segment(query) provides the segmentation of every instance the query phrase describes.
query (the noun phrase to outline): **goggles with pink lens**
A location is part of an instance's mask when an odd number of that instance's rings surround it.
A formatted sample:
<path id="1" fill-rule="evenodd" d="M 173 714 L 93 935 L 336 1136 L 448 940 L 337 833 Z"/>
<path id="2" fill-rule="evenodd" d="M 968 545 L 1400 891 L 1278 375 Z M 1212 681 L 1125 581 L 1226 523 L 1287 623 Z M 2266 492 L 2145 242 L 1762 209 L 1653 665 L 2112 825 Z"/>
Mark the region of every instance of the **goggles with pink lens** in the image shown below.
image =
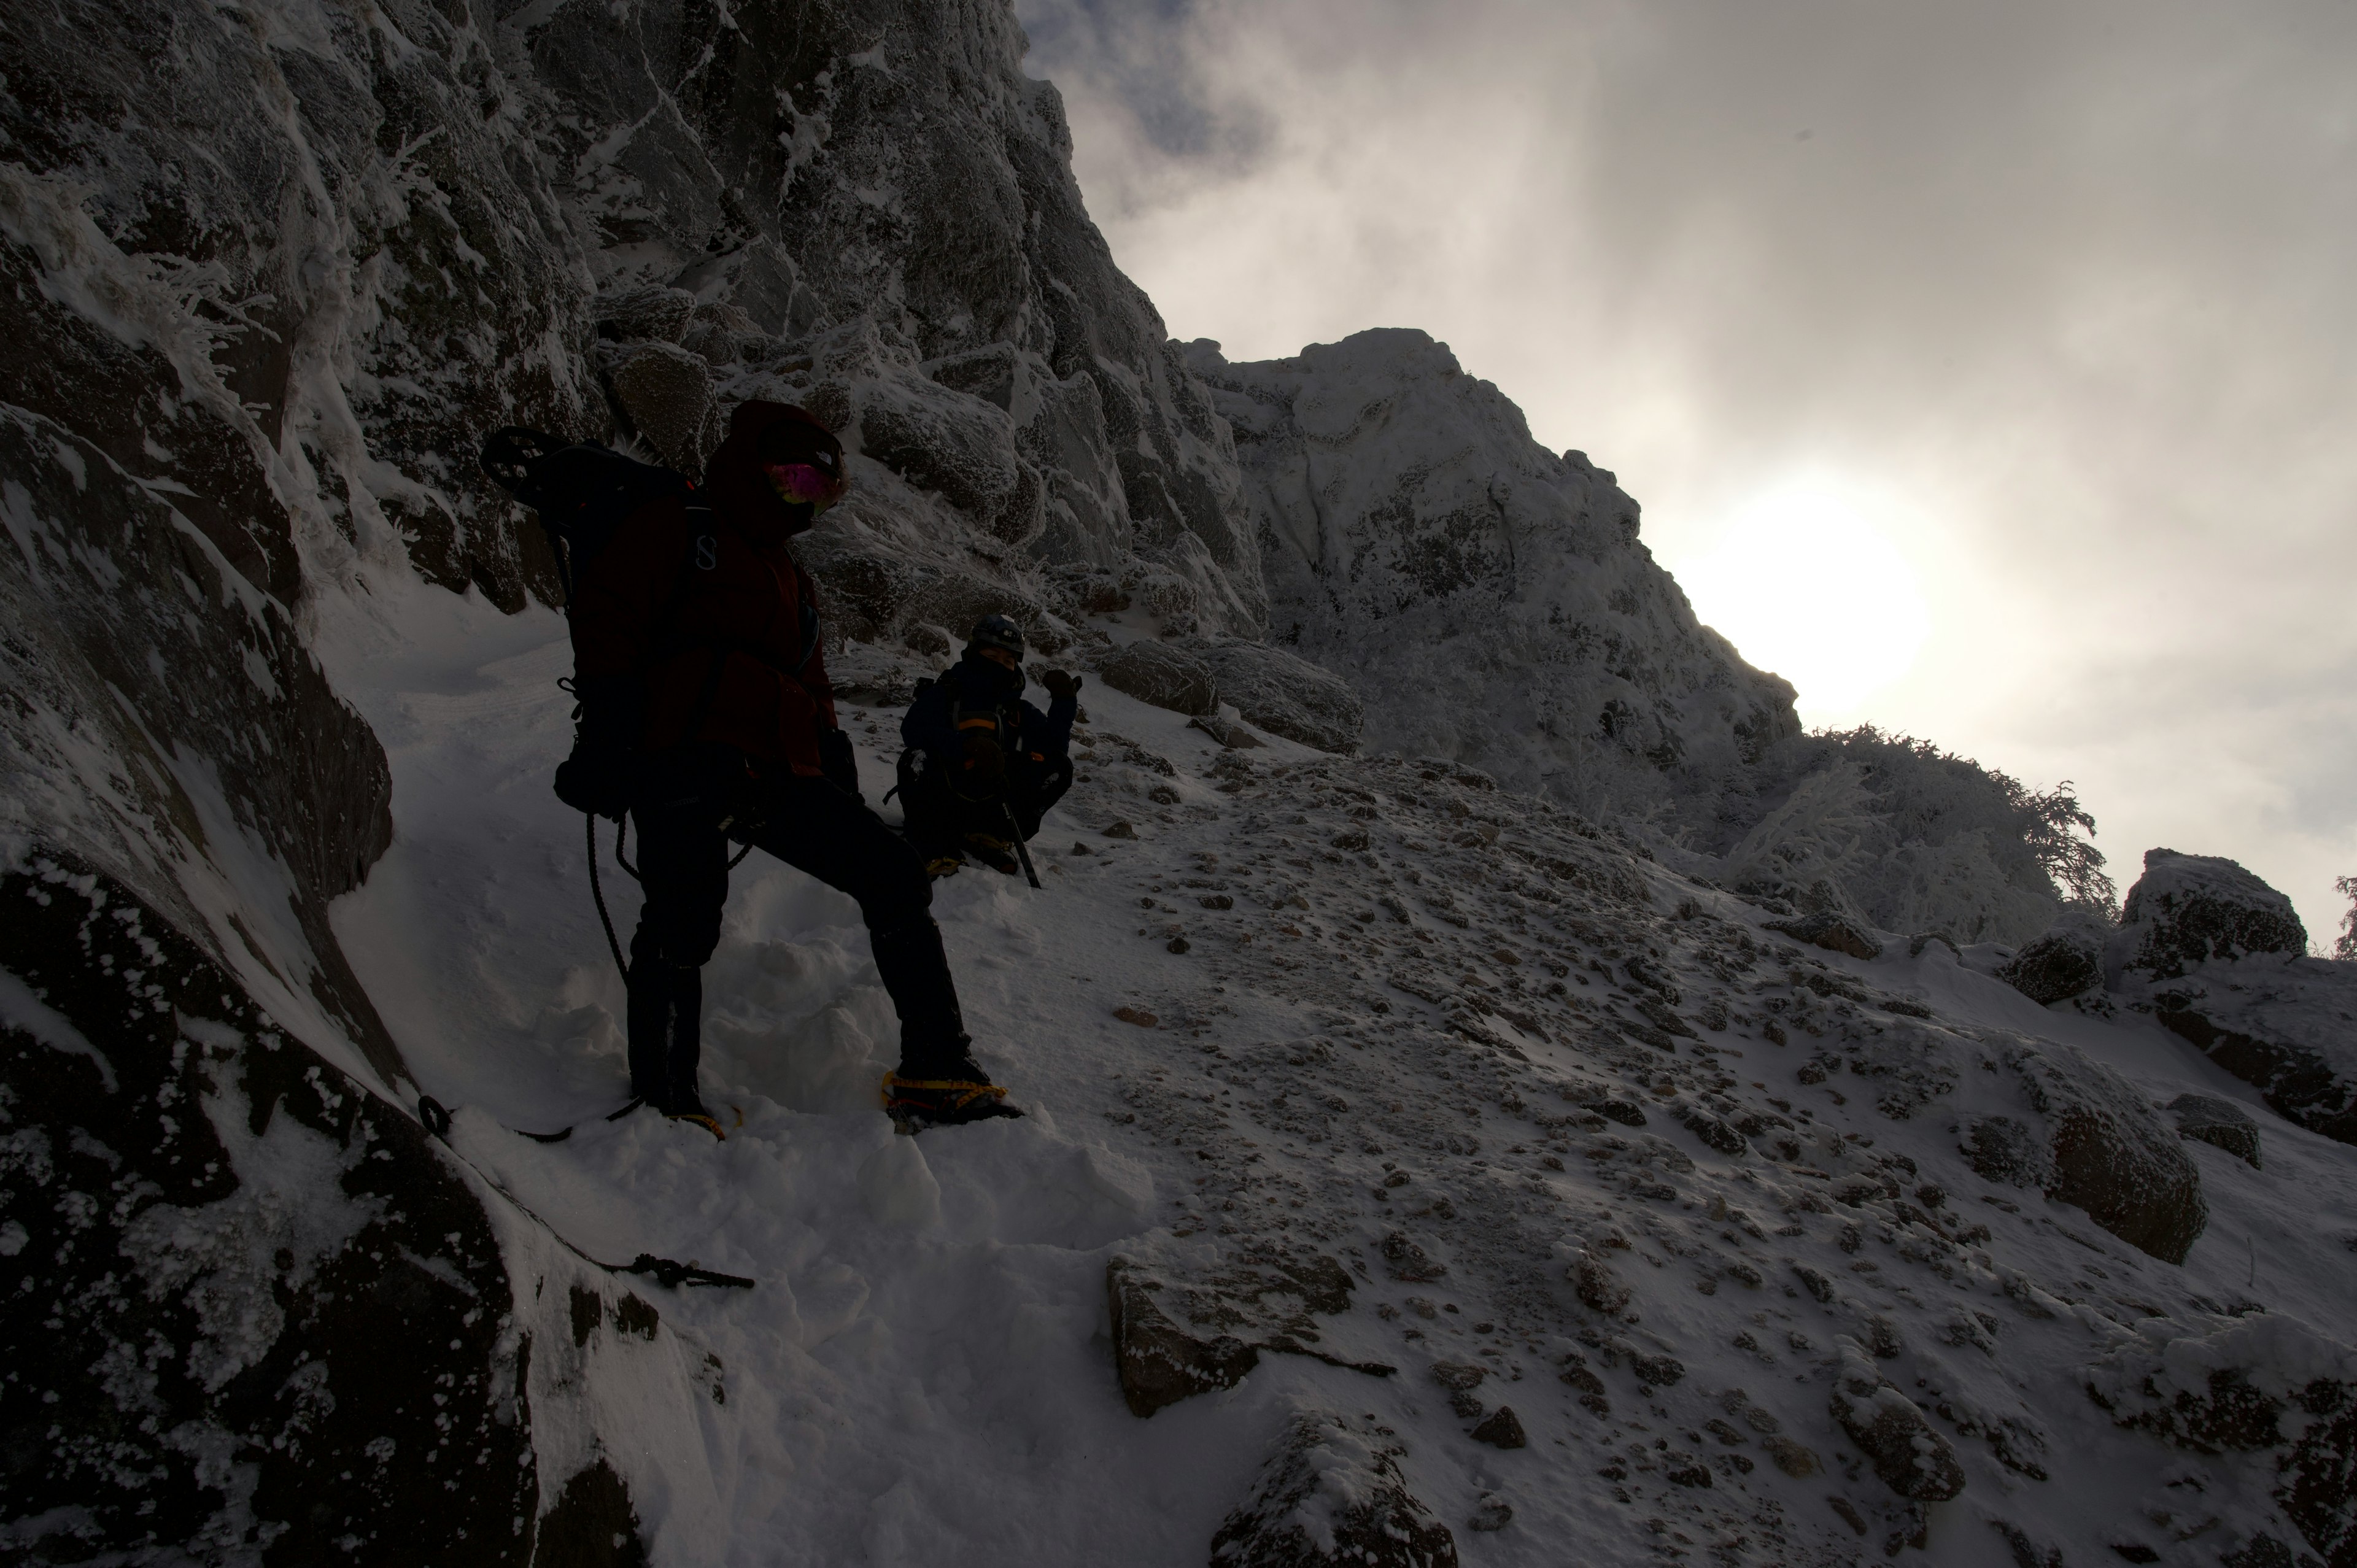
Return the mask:
<path id="1" fill-rule="evenodd" d="M 843 478 L 807 463 L 763 463 L 762 467 L 778 496 L 790 504 L 809 504 L 816 513 L 824 511 L 842 499 L 845 487 Z"/>

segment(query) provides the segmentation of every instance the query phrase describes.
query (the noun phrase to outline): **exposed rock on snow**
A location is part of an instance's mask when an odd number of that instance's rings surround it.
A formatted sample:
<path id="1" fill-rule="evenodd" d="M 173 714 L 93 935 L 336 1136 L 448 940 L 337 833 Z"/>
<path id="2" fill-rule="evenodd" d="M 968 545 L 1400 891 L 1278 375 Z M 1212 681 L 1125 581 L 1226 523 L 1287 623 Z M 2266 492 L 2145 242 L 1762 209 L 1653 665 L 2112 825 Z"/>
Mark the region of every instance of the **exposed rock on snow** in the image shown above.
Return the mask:
<path id="1" fill-rule="evenodd" d="M 12 1373 L 0 1441 L 8 1455 L 9 1539 L 27 1562 L 179 1559 L 193 1543 L 269 1540 L 283 1562 L 334 1562 L 356 1541 L 398 1541 L 414 1561 L 466 1561 L 480 1542 L 530 1543 L 541 1483 L 535 1467 L 501 1237 L 414 1122 L 277 1028 L 221 967 L 114 879 L 70 864 L 0 876 L 9 972 L 73 1028 L 91 1055 L 68 1054 L 10 1023 L 0 1078 L 8 1115 L 0 1156 L 15 1286 L 0 1295 L 0 1335 Z"/>
<path id="2" fill-rule="evenodd" d="M 1140 640 L 1130 643 L 1099 662 L 1098 672 L 1107 685 L 1155 706 L 1187 714 L 1211 714 L 1218 710 L 1221 693 L 1210 665 L 1200 659 L 1172 646 L 1151 640 Z"/>
<path id="3" fill-rule="evenodd" d="M 2307 952 L 2307 935 L 2289 899 L 2231 860 L 2155 848 L 2145 856 L 2145 872 L 2125 899 L 2121 928 L 2111 939 L 2106 954 L 2107 983 L 2114 990 L 2136 980 L 2170 980 L 2211 961 L 2231 961 L 2274 953 L 2295 959 Z"/>
<path id="4" fill-rule="evenodd" d="M 1552 790 L 1589 810 L 1614 797 L 1716 796 L 1727 777 L 1797 730 L 1789 684 L 1748 667 L 1722 638 L 1700 626 L 1679 589 L 1637 541 L 1637 505 L 1577 454 L 1559 457 L 1533 443 L 1521 413 L 1492 384 L 1464 374 L 1448 350 L 1420 331 L 1383 328 L 1275 361 L 1229 364 L 1207 340 L 1188 347 L 1188 363 L 1213 390 L 1213 404 L 1232 427 L 1265 548 L 1272 635 L 1347 676 L 1370 706 L 1369 747 L 1469 760 L 1518 789 Z"/>
<path id="5" fill-rule="evenodd" d="M 1886 1380 L 1855 1342 L 1845 1338 L 1838 1343 L 1843 1358 L 1830 1407 L 1835 1419 L 1867 1458 L 1878 1477 L 1900 1497 L 1920 1501 L 1941 1501 L 1955 1497 L 1965 1488 L 1966 1476 L 1954 1450 L 1917 1405 Z"/>
<path id="6" fill-rule="evenodd" d="M 1387 1429 L 1332 1413 L 1316 1412 L 1294 1416 L 1257 1480 L 1250 1497 L 1226 1518 L 1212 1542 L 1211 1562 L 1218 1568 L 1454 1568 L 1458 1560 L 1452 1534 L 1410 1490 L 1396 1463 L 1403 1451 Z"/>
<path id="7" fill-rule="evenodd" d="M 2163 1025 L 2201 1049 L 2218 1066 L 2261 1090 L 2267 1104 L 2287 1119 L 2345 1144 L 2357 1144 L 2357 964 L 2347 961 L 2269 956 L 2226 962 L 2212 961 L 2179 978 L 2129 990 Z"/>
<path id="8" fill-rule="evenodd" d="M 2107 921 L 2083 910 L 2071 910 L 2044 933 L 2025 945 L 1997 971 L 1997 977 L 2042 1005 L 2064 1001 L 2101 985 L 2104 978 L 2104 955 L 2114 930 Z"/>
<path id="9" fill-rule="evenodd" d="M 2050 1176 L 2044 1185 L 2047 1197 L 2083 1208 L 2105 1230 L 2166 1262 L 2180 1262 L 2207 1223 L 2208 1208 L 2201 1194 L 2199 1169 L 2146 1101 L 2120 1075 L 2066 1045 L 2041 1042 L 2000 1048 L 2001 1058 L 2019 1075 L 2032 1106 L 2045 1117 Z"/>
<path id="10" fill-rule="evenodd" d="M 1242 718 L 1273 734 L 1329 753 L 1347 754 L 1356 751 L 1364 723 L 1363 703 L 1345 681 L 1277 646 L 1234 639 L 1212 641 L 1195 639 L 1183 645 L 1205 662 L 1216 682 L 1218 700 L 1234 705 Z"/>
<path id="11" fill-rule="evenodd" d="M 1822 909 L 1795 921 L 1772 923 L 1768 928 L 1819 948 L 1868 961 L 1879 956 L 1881 944 L 1857 924 L 1830 909 Z"/>
<path id="12" fill-rule="evenodd" d="M 2222 1321 L 2192 1333 L 2167 1319 L 2147 1319 L 2084 1374 L 2088 1392 L 2120 1424 L 2147 1431 L 2198 1453 L 2279 1450 L 2274 1490 L 2277 1501 L 2309 1545 L 2335 1568 L 2357 1561 L 2357 1351 L 2322 1337 L 2294 1318 L 2263 1316 Z"/>
<path id="13" fill-rule="evenodd" d="M 2215 1096 L 2189 1093 L 2177 1096 L 2168 1106 L 2180 1136 L 2208 1143 L 2243 1159 L 2255 1168 L 2262 1168 L 2259 1132 L 2255 1120 L 2236 1102 Z"/>
<path id="14" fill-rule="evenodd" d="M 1320 1337 L 1313 1314 L 1338 1315 L 1349 1311 L 1352 1282 L 1347 1271 L 1323 1254 L 1265 1251 L 1230 1258 L 1204 1270 L 1176 1262 L 1160 1269 L 1177 1283 L 1167 1284 L 1131 1260 L 1116 1257 L 1106 1266 L 1116 1369 L 1131 1412 L 1142 1417 L 1194 1394 L 1235 1385 L 1257 1365 L 1261 1352 L 1301 1355 L 1373 1376 L 1388 1376 L 1395 1369 L 1387 1365 L 1342 1360 L 1312 1348 Z"/>

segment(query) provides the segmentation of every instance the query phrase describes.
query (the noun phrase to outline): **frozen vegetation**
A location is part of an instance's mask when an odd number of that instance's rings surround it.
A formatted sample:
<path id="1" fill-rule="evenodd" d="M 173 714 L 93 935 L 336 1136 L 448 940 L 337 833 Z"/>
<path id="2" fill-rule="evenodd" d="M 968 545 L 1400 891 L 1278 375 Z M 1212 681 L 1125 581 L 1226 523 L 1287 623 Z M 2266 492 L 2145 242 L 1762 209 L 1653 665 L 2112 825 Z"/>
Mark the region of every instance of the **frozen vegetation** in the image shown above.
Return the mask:
<path id="1" fill-rule="evenodd" d="M 0 11 L 0 1325 L 7 1342 L 0 1551 L 25 1563 L 2357 1563 L 2357 958 L 2317 956 L 2283 897 L 2217 854 L 2153 849 L 2122 900 L 2079 800 L 1880 731 L 1803 735 L 1786 686 L 1697 621 L 1609 472 L 1534 446 L 1514 404 L 1420 332 L 1383 329 L 1261 364 L 1174 342 L 1085 218 L 1055 88 L 1026 78 L 1012 16 L 991 2 L 745 5 L 69 2 Z M 554 562 L 472 460 L 489 427 L 536 423 L 695 467 L 737 401 L 799 401 L 845 433 L 855 496 L 805 540 L 871 801 L 889 779 L 899 704 L 982 613 L 1017 616 L 1046 659 L 1087 671 L 1079 785 L 1035 844 L 1044 888 L 968 869 L 936 894 L 977 1047 L 1028 1115 L 899 1139 L 875 1106 L 895 1026 L 854 907 L 763 857 L 742 867 L 707 983 L 706 1089 L 727 1140 L 643 1114 L 620 1120 L 622 993 L 590 902 L 581 822 L 547 789 L 571 736 Z M 604 890 L 626 921 L 636 901 L 606 839 Z"/>

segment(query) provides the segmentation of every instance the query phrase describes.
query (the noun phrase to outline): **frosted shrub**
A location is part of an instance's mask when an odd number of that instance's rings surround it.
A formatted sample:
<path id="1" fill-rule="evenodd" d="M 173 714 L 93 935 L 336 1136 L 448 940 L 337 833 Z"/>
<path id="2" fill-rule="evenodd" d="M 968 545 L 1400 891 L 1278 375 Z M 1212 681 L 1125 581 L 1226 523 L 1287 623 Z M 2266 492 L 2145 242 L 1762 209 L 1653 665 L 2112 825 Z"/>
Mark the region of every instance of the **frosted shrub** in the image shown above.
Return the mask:
<path id="1" fill-rule="evenodd" d="M 2044 792 L 1924 742 L 1864 726 L 1849 732 L 1822 732 L 1796 740 L 1781 751 L 1790 783 L 1761 791 L 1774 801 L 1718 858 L 1717 875 L 1729 886 L 1795 893 L 1826 882 L 1881 929 L 1941 930 L 1962 941 L 2023 942 L 2044 929 L 2067 904 L 2116 919 L 2115 889 L 2103 870 L 2104 857 L 2087 840 L 2095 826 L 2067 782 Z"/>

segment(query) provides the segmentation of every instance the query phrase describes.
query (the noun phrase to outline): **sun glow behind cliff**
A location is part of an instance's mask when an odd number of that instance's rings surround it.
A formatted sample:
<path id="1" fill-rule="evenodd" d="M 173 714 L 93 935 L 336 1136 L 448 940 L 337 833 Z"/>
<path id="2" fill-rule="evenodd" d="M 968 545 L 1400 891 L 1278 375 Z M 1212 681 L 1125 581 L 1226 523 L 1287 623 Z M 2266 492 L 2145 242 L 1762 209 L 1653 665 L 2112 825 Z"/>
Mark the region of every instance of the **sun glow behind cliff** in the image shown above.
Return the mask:
<path id="1" fill-rule="evenodd" d="M 1889 538 L 1889 520 L 1867 502 L 1827 483 L 1786 485 L 1747 504 L 1734 513 L 1712 553 L 1674 567 L 1700 618 L 1732 640 L 1747 660 L 1793 682 L 1802 718 L 1812 725 L 1856 722 L 1864 701 L 1906 676 L 1931 631 L 1931 617 L 1915 570 Z"/>

